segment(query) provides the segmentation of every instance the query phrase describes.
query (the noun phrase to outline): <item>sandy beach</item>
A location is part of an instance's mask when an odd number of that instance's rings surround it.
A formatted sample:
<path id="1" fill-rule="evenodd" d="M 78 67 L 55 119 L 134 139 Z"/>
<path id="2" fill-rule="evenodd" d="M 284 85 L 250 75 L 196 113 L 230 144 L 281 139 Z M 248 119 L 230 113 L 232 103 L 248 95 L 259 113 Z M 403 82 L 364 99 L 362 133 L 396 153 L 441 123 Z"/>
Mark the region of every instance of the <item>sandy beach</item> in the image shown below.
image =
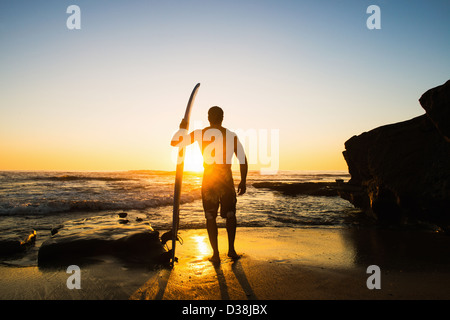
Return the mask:
<path id="1" fill-rule="evenodd" d="M 225 229 L 219 229 L 219 244 L 221 252 L 221 264 L 215 266 L 207 260 L 211 254 L 206 230 L 200 229 L 180 230 L 183 243 L 177 247 L 178 262 L 173 269 L 155 268 L 131 265 L 109 257 L 101 257 L 97 263 L 81 267 L 81 289 L 68 289 L 66 283 L 70 275 L 63 269 L 41 269 L 36 266 L 22 267 L 0 266 L 0 300 L 31 300 L 198 300 L 360 300 L 449 299 L 450 269 L 450 236 L 429 231 L 368 228 L 238 228 L 236 250 L 243 256 L 236 262 L 227 257 L 227 238 Z M 380 269 L 381 289 L 368 289 L 366 282 L 369 276 L 366 268 L 371 265 L 377 265 Z"/>
<path id="2" fill-rule="evenodd" d="M 224 315 L 251 316 L 233 306 L 256 306 L 267 307 L 267 319 L 359 317 L 386 318 L 394 314 L 391 306 L 405 300 L 413 306 L 400 305 L 399 315 L 408 319 L 408 311 L 418 316 L 419 301 L 438 301 L 444 312 L 427 306 L 424 314 L 434 317 L 447 314 L 450 291 L 450 84 L 450 1 L 24 1 L 2 0 L 0 7 L 0 106 L 0 303 L 6 317 L 10 308 L 14 316 L 81 318 L 108 318 L 107 314 L 169 319 L 198 318 L 201 305 L 205 317 Z M 213 253 L 208 234 L 215 235 L 217 220 L 220 263 L 209 261 Z M 233 238 L 236 225 L 235 246 L 239 259 L 228 257 L 227 227 Z M 176 247 L 177 262 L 170 267 L 172 242 L 178 235 L 182 240 Z M 214 258 L 218 250 L 213 238 Z"/>

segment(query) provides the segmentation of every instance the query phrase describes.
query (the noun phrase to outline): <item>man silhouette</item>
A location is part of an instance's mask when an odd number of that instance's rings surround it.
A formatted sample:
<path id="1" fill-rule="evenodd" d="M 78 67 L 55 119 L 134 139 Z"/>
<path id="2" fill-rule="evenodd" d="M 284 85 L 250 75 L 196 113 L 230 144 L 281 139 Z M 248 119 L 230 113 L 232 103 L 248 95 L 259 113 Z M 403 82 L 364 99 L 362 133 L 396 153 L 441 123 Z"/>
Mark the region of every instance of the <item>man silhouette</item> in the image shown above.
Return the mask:
<path id="1" fill-rule="evenodd" d="M 186 122 L 182 120 L 180 126 L 180 130 L 173 136 L 171 144 L 173 146 L 184 147 L 197 141 L 202 152 L 204 170 L 202 184 L 202 201 L 205 214 L 207 229 L 210 243 L 213 250 L 213 256 L 209 259 L 214 263 L 220 262 L 217 237 L 218 233 L 217 224 L 216 220 L 219 208 L 221 217 L 226 219 L 226 226 L 228 238 L 228 256 L 233 259 L 238 259 L 240 256 L 236 253 L 234 245 L 236 232 L 236 193 L 231 170 L 232 158 L 234 153 L 239 160 L 240 168 L 241 180 L 238 187 L 238 194 L 241 195 L 246 192 L 246 181 L 248 169 L 247 161 L 244 150 L 236 134 L 222 126 L 223 116 L 223 111 L 220 107 L 214 106 L 209 109 L 208 114 L 208 119 L 211 125 L 203 129 L 198 129 L 188 133 L 186 129 Z"/>

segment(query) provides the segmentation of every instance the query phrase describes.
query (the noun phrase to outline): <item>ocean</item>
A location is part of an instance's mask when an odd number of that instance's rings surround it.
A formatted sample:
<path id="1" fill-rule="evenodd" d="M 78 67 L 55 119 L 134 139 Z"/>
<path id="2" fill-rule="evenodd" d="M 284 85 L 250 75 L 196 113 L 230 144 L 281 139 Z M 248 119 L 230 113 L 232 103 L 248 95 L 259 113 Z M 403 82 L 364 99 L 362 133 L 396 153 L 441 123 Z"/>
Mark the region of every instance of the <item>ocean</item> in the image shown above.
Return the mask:
<path id="1" fill-rule="evenodd" d="M 148 221 L 154 230 L 167 230 L 171 226 L 174 180 L 175 172 L 140 170 L 138 171 L 104 172 L 54 172 L 32 171 L 8 171 L 0 172 L 0 233 L 9 233 L 22 230 L 48 230 L 64 224 L 65 221 L 103 216 L 116 215 L 121 212 L 132 213 Z M 359 223 L 360 212 L 347 201 L 335 196 L 286 195 L 280 192 L 262 188 L 255 188 L 252 184 L 256 182 L 276 182 L 287 183 L 310 182 L 334 182 L 337 178 L 346 181 L 350 178 L 347 172 L 315 171 L 281 171 L 274 175 L 262 175 L 257 170 L 248 173 L 246 194 L 238 196 L 237 209 L 238 226 L 253 227 L 336 227 L 351 226 Z M 201 198 L 201 173 L 188 172 L 184 174 L 180 214 L 180 228 L 205 228 L 205 222 Z M 236 186 L 241 178 L 238 171 L 234 175 Z M 219 227 L 224 226 L 224 221 L 219 216 L 218 223 Z"/>

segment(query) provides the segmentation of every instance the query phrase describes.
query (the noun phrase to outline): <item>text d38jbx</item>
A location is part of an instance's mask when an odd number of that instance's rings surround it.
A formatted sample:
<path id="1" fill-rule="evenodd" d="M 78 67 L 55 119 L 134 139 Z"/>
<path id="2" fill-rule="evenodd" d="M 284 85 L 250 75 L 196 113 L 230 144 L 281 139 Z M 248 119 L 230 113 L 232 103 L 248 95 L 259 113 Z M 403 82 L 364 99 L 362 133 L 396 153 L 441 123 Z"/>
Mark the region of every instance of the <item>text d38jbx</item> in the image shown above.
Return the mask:
<path id="1" fill-rule="evenodd" d="M 238 315 L 245 315 L 249 316 L 256 315 L 267 315 L 267 313 L 266 309 L 267 305 L 242 305 L 236 304 L 238 305 L 227 305 L 226 312 L 227 314 Z"/>
<path id="2" fill-rule="evenodd" d="M 183 315 L 206 315 L 210 317 L 213 317 L 218 314 L 227 315 L 253 316 L 260 315 L 266 315 L 268 314 L 266 310 L 267 305 L 249 304 L 242 304 L 244 305 L 236 304 L 227 304 L 225 308 L 218 307 L 214 306 L 195 306 L 190 304 L 188 306 L 183 307 L 182 312 Z"/>

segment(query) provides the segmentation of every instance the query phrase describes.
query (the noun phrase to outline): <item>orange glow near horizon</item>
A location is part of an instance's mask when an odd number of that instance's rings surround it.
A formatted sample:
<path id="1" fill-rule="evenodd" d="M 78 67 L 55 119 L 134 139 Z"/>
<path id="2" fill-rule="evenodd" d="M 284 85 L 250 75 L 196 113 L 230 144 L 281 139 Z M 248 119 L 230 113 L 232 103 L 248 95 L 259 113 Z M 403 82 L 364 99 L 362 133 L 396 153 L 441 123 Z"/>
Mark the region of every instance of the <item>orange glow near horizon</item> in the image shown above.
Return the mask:
<path id="1" fill-rule="evenodd" d="M 425 113 L 418 100 L 425 91 L 447 81 L 450 68 L 449 42 L 440 40 L 447 37 L 450 21 L 447 16 L 448 2 L 419 1 L 404 11 L 404 4 L 397 1 L 384 1 L 382 11 L 391 13 L 396 18 L 383 20 L 388 24 L 380 30 L 369 30 L 366 25 L 366 8 L 357 1 L 309 1 L 276 2 L 216 1 L 134 1 L 132 6 L 120 1 L 108 2 L 107 11 L 103 1 L 83 1 L 82 10 L 90 19 L 81 18 L 81 30 L 69 30 L 64 20 L 69 17 L 56 1 L 9 1 L 0 11 L 2 49 L 0 53 L 1 84 L 0 89 L 0 170 L 97 171 L 156 170 L 175 171 L 176 163 L 171 158 L 170 140 L 179 127 L 191 92 L 196 83 L 201 83 L 190 117 L 190 130 L 208 126 L 208 108 L 219 105 L 224 111 L 223 126 L 233 131 L 279 130 L 279 157 L 276 165 L 278 170 L 298 170 L 347 171 L 347 165 L 342 155 L 345 142 L 353 136 L 380 126 L 407 120 Z M 186 158 L 185 170 L 199 172 L 203 170 L 199 152 L 193 150 Z M 249 170 L 272 169 L 258 153 L 248 153 Z"/>
<path id="2" fill-rule="evenodd" d="M 184 168 L 186 171 L 199 172 L 199 173 L 204 171 L 203 163 L 203 158 L 201 153 L 199 149 L 197 148 L 189 148 L 186 152 L 186 154 L 184 164 Z"/>
<path id="3" fill-rule="evenodd" d="M 0 142 L 0 148 L 2 155 L 0 159 L 0 171 L 7 170 L 32 170 L 55 171 L 116 171 L 139 170 L 160 170 L 173 171 L 177 167 L 174 158 L 177 148 L 167 147 L 164 152 L 152 152 L 152 148 L 137 147 L 125 149 L 120 146 L 116 148 L 103 146 L 95 148 L 86 146 L 81 150 L 62 145 L 58 146 L 51 144 L 44 145 L 28 143 L 21 146 L 11 147 Z M 342 150 L 336 147 L 335 150 L 306 150 L 302 152 L 294 150 L 287 152 L 280 152 L 279 170 L 338 170 L 347 171 L 348 167 L 342 155 Z M 201 153 L 197 145 L 187 147 L 184 170 L 199 173 L 203 172 L 203 161 Z M 258 170 L 266 166 L 260 165 L 249 159 L 249 170 Z M 232 169 L 239 170 L 239 166 L 236 159 Z"/>

